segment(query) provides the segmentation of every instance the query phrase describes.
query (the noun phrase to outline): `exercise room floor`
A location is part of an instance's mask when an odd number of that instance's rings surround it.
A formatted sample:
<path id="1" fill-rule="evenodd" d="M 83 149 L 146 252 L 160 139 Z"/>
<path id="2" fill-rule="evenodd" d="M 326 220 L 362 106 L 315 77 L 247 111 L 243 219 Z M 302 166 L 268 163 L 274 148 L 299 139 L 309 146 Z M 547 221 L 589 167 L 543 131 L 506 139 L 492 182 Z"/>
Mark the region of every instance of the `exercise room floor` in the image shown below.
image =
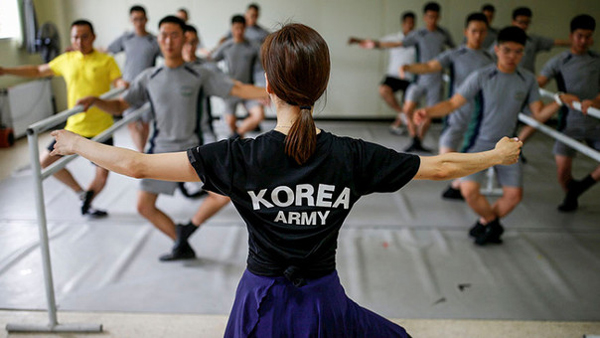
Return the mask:
<path id="1" fill-rule="evenodd" d="M 555 209 L 564 196 L 556 181 L 551 139 L 539 133 L 526 145 L 524 153 L 528 161 L 524 169 L 525 192 L 522 203 L 502 222 L 505 227 L 504 244 L 480 247 L 474 245 L 466 233 L 477 218 L 464 202 L 442 201 L 440 194 L 448 182 L 414 181 L 397 193 L 366 196 L 355 207 L 341 232 L 337 258 L 340 277 L 349 296 L 362 305 L 398 322 L 427 336 L 435 336 L 434 328 L 463 337 L 498 337 L 508 327 L 516 332 L 509 337 L 532 337 L 544 329 L 561 337 L 580 337 L 584 334 L 600 334 L 600 186 L 595 186 L 580 198 L 580 210 L 569 214 L 560 213 Z M 76 321 L 97 317 L 111 323 L 117 319 L 141 334 L 123 333 L 114 337 L 217 337 L 221 335 L 238 281 L 245 267 L 247 235 L 243 223 L 230 205 L 202 227 L 190 240 L 199 258 L 186 262 L 159 263 L 157 257 L 169 250 L 171 242 L 137 214 L 135 203 L 138 183 L 134 179 L 112 174 L 105 189 L 94 204 L 111 212 L 104 220 L 90 220 L 79 215 L 79 205 L 76 196 L 52 178 L 44 182 L 45 199 L 57 304 L 61 315 Z M 46 308 L 31 173 L 25 168 L 10 173 L 0 183 L 0 310 L 0 323 L 47 321 L 42 310 Z M 322 129 L 379 143 L 401 151 L 409 143 L 409 138 L 390 135 L 384 122 L 318 122 Z M 178 194 L 159 198 L 159 207 L 178 221 L 188 220 L 202 200 L 189 200 Z M 77 159 L 68 166 L 81 182 L 89 182 L 94 168 L 87 160 Z M 581 178 L 598 164 L 581 155 L 575 160 L 574 177 Z M 150 334 L 134 326 L 146 320 L 165 324 Z M 434 125 L 424 145 L 435 149 L 440 126 Z M 117 146 L 132 146 L 126 130 L 120 130 L 115 137 Z M 184 326 L 187 318 L 195 324 L 178 331 L 170 331 L 179 323 Z M 483 325 L 481 331 L 468 331 L 472 325 Z M 265 130 L 273 125 L 272 120 L 262 124 Z M 0 154 L 3 163 L 7 152 L 3 150 Z M 116 332 L 105 323 L 108 332 Z"/>

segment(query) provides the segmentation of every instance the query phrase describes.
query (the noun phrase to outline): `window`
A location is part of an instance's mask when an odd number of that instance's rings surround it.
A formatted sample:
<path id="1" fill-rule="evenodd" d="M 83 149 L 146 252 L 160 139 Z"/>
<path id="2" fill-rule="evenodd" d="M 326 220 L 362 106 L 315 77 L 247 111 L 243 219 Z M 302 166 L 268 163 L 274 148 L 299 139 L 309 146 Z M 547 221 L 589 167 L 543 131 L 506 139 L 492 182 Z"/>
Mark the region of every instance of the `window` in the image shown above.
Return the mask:
<path id="1" fill-rule="evenodd" d="M 9 38 L 15 38 L 19 41 L 21 38 L 21 30 L 20 15 L 17 0 L 0 0 L 0 39 Z"/>

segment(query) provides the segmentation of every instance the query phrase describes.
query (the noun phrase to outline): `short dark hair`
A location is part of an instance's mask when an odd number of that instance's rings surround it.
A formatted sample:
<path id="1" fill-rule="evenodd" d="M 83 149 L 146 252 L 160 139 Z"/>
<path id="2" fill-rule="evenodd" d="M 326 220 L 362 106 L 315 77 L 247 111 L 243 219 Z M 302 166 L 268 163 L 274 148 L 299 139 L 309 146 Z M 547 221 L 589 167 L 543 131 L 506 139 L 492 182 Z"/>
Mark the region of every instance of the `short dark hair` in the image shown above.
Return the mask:
<path id="1" fill-rule="evenodd" d="M 246 20 L 244 16 L 237 14 L 239 15 L 234 15 L 231 20 L 231 23 L 232 25 L 236 23 L 241 23 L 245 25 L 246 25 Z"/>
<path id="2" fill-rule="evenodd" d="M 131 7 L 129 13 L 132 14 L 134 12 L 143 12 L 144 15 L 146 15 L 146 12 L 145 8 L 139 5 L 135 5 Z"/>
<path id="3" fill-rule="evenodd" d="M 195 33 L 197 36 L 198 32 L 197 30 L 194 26 L 186 24 L 183 30 L 184 33 L 191 32 Z"/>
<path id="4" fill-rule="evenodd" d="M 184 12 L 187 16 L 189 14 L 187 9 L 183 7 L 180 8 L 176 11 L 180 12 Z"/>
<path id="5" fill-rule="evenodd" d="M 401 16 L 401 22 L 403 22 L 408 18 L 412 18 L 414 20 L 416 16 L 415 17 L 415 13 L 411 11 L 406 11 L 408 12 L 404 12 Z"/>
<path id="6" fill-rule="evenodd" d="M 584 14 L 575 17 L 571 20 L 570 25 L 570 29 L 571 33 L 578 29 L 581 29 L 595 31 L 595 29 L 596 23 L 594 18 L 588 15 Z"/>
<path id="7" fill-rule="evenodd" d="M 518 27 L 514 26 L 509 26 L 500 30 L 497 37 L 497 44 L 501 44 L 507 42 L 514 42 L 520 44 L 524 46 L 526 42 L 527 38 L 525 31 Z"/>
<path id="8" fill-rule="evenodd" d="M 71 28 L 75 26 L 88 26 L 90 29 L 92 34 L 95 35 L 94 29 L 92 24 L 90 21 L 83 19 L 72 21 Z"/>
<path id="9" fill-rule="evenodd" d="M 519 7 L 515 9 L 514 8 L 512 15 L 512 19 L 515 20 L 519 16 L 525 16 L 531 18 L 532 16 L 532 12 L 530 8 L 526 7 Z"/>
<path id="10" fill-rule="evenodd" d="M 490 11 L 495 13 L 495 7 L 491 4 L 484 4 L 481 9 L 482 12 L 486 11 Z"/>
<path id="11" fill-rule="evenodd" d="M 429 2 L 425 4 L 423 8 L 423 13 L 427 12 L 428 11 L 440 12 L 440 6 L 438 3 L 434 2 Z"/>
<path id="12" fill-rule="evenodd" d="M 258 12 L 260 11 L 260 7 L 259 5 L 255 3 L 252 3 L 248 5 L 247 9 L 253 9 L 257 11 Z"/>
<path id="13" fill-rule="evenodd" d="M 487 25 L 485 26 L 489 25 L 487 18 L 483 13 L 477 12 L 475 12 L 468 15 L 465 21 L 465 28 L 468 27 L 469 23 L 473 21 L 483 22 Z"/>
<path id="14" fill-rule="evenodd" d="M 158 26 L 159 30 L 161 26 L 166 23 L 171 23 L 179 25 L 181 27 L 182 31 L 184 31 L 186 25 L 183 20 L 177 17 L 172 15 L 168 15 L 160 20 Z"/>

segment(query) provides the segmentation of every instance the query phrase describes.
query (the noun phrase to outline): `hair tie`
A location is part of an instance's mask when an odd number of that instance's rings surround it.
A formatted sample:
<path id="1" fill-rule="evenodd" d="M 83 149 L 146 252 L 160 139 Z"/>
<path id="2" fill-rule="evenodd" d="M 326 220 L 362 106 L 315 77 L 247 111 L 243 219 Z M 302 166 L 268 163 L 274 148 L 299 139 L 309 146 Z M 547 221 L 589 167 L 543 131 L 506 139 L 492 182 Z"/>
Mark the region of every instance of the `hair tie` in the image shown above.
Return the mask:
<path id="1" fill-rule="evenodd" d="M 300 106 L 300 109 L 306 109 L 311 110 L 311 106 Z"/>

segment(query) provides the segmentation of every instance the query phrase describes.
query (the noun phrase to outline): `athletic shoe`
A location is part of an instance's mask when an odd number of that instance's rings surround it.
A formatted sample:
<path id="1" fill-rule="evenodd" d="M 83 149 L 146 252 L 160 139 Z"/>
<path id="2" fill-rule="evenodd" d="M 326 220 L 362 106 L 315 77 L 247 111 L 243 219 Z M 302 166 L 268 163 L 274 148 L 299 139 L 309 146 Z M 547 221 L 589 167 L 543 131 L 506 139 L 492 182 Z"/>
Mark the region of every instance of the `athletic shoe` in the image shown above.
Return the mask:
<path id="1" fill-rule="evenodd" d="M 502 243 L 500 236 L 503 234 L 504 230 L 498 219 L 496 219 L 493 221 L 488 223 L 487 225 L 483 226 L 483 232 L 475 238 L 475 244 L 482 246 L 489 243 L 498 244 Z"/>
<path id="2" fill-rule="evenodd" d="M 84 197 L 82 201 L 81 210 L 81 214 L 84 215 L 88 214 L 88 212 L 91 206 L 91 202 L 94 195 L 94 192 L 90 190 L 91 191 L 86 191 Z"/>
<path id="3" fill-rule="evenodd" d="M 389 127 L 389 129 L 390 133 L 394 135 L 401 136 L 407 135 L 407 131 L 405 127 L 403 126 L 393 126 L 393 125 Z"/>
<path id="4" fill-rule="evenodd" d="M 414 137 L 413 140 L 412 144 L 403 151 L 411 153 L 414 152 L 431 153 L 431 150 L 426 148 L 422 146 L 421 142 L 418 138 Z"/>
<path id="5" fill-rule="evenodd" d="M 479 219 L 469 231 L 469 236 L 476 238 L 477 237 L 482 235 L 485 231 L 485 226 L 479 222 Z"/>
<path id="6" fill-rule="evenodd" d="M 240 138 L 242 138 L 241 135 L 236 132 L 232 133 L 228 138 L 234 140 Z"/>
<path id="7" fill-rule="evenodd" d="M 449 187 L 443 192 L 442 197 L 442 198 L 447 199 L 464 201 L 464 197 L 462 195 L 460 191 L 460 189 L 456 189 L 451 186 L 447 186 Z"/>
<path id="8" fill-rule="evenodd" d="M 170 253 L 160 256 L 159 260 L 163 262 L 181 260 L 193 259 L 196 257 L 194 251 L 191 247 L 187 241 L 175 246 Z"/>
<path id="9" fill-rule="evenodd" d="M 567 184 L 567 192 L 564 198 L 562 203 L 557 207 L 559 211 L 564 212 L 572 212 L 578 209 L 578 198 L 580 194 L 579 192 L 580 190 L 578 186 L 581 182 L 573 179 Z"/>
<path id="10" fill-rule="evenodd" d="M 85 215 L 86 216 L 94 219 L 107 217 L 108 215 L 107 211 L 102 210 L 93 208 L 94 207 L 89 207 Z"/>

